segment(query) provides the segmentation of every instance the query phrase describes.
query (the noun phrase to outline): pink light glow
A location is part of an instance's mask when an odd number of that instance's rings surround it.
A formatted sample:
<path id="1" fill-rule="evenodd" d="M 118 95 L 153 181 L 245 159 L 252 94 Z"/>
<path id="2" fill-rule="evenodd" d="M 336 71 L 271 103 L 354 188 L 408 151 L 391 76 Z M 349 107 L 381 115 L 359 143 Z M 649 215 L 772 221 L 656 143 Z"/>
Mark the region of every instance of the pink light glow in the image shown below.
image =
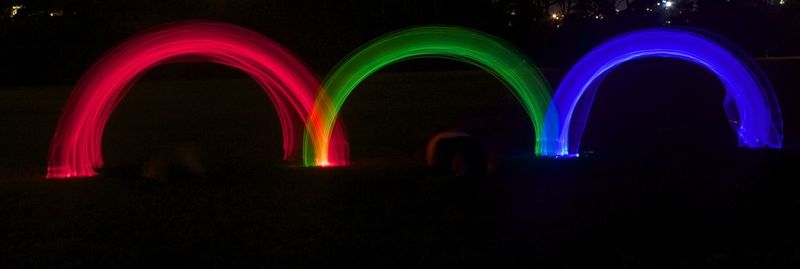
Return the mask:
<path id="1" fill-rule="evenodd" d="M 47 178 L 62 178 L 89 177 L 97 175 L 94 169 L 102 167 L 101 140 L 104 128 L 111 114 L 137 79 L 153 67 L 167 63 L 182 61 L 218 63 L 241 70 L 257 81 L 267 94 L 275 107 L 280 119 L 284 140 L 284 158 L 288 159 L 299 150 L 303 128 L 316 129 L 318 124 L 306 121 L 316 101 L 321 87 L 315 76 L 294 56 L 285 48 L 257 33 L 234 25 L 204 21 L 190 21 L 167 25 L 133 37 L 119 45 L 95 63 L 82 77 L 71 94 L 59 121 L 50 149 Z M 338 125 L 332 137 L 332 163 L 347 163 L 347 143 L 343 126 Z"/>

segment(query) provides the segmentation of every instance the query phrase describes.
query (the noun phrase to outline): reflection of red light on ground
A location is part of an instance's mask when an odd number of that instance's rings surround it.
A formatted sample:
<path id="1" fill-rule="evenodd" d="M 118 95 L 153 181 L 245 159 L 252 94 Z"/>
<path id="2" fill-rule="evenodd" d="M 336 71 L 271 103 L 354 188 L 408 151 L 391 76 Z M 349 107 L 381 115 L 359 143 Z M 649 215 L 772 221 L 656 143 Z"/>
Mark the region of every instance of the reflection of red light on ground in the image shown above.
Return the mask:
<path id="1" fill-rule="evenodd" d="M 161 64 L 180 61 L 211 62 L 229 66 L 243 71 L 257 81 L 271 99 L 280 119 L 284 140 L 284 158 L 289 158 L 299 149 L 300 135 L 321 88 L 318 81 L 306 67 L 285 48 L 255 32 L 234 25 L 202 21 L 171 24 L 134 37 L 118 46 L 93 65 L 83 76 L 70 96 L 60 120 L 50 148 L 47 178 L 90 177 L 96 175 L 95 169 L 103 166 L 101 151 L 101 140 L 104 127 L 111 113 L 137 79 L 150 69 Z M 332 135 L 331 142 L 339 146 L 333 150 L 347 150 L 343 128 L 339 126 Z M 310 128 L 318 128 L 312 122 Z M 336 153 L 331 156 L 347 156 Z"/>

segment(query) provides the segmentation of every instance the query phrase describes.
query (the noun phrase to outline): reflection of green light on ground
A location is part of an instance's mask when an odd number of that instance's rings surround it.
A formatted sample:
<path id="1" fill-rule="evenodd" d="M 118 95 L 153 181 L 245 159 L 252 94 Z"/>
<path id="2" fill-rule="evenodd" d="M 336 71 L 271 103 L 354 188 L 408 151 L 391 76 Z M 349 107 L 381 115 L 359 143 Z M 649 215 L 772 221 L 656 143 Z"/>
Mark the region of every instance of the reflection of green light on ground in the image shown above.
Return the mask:
<path id="1" fill-rule="evenodd" d="M 439 26 L 427 26 L 408 29 L 389 34 L 374 40 L 360 48 L 338 65 L 329 75 L 323 83 L 324 88 L 330 101 L 318 101 L 311 120 L 322 120 L 324 130 L 319 130 L 322 137 L 329 137 L 334 123 L 342 106 L 349 95 L 365 78 L 384 67 L 397 62 L 417 58 L 446 58 L 472 64 L 481 68 L 495 76 L 513 92 L 525 109 L 534 125 L 536 136 L 536 153 L 540 153 L 542 133 L 545 127 L 545 114 L 551 98 L 550 87 L 542 75 L 522 53 L 500 39 L 477 31 L 459 27 Z M 308 167 L 328 158 L 316 158 L 307 135 L 304 151 L 304 162 Z M 326 155 L 325 147 L 317 147 L 323 148 L 323 152 L 316 152 L 317 156 Z"/>

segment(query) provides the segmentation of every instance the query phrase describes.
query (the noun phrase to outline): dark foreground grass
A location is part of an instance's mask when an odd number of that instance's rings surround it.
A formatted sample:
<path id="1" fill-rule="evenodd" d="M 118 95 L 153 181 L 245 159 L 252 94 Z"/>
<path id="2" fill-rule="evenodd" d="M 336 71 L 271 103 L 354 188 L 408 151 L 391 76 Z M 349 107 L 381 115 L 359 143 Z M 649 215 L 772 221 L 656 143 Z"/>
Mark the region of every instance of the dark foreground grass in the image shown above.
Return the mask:
<path id="1" fill-rule="evenodd" d="M 297 167 L 298 160 L 282 161 L 279 126 L 268 101 L 255 84 L 247 80 L 145 81 L 136 86 L 112 117 L 104 137 L 104 156 L 108 164 L 101 177 L 66 181 L 42 180 L 50 137 L 69 89 L 65 87 L 22 88 L 1 90 L 2 148 L 0 188 L 0 268 L 31 267 L 82 268 L 92 266 L 121 267 L 444 267 L 484 265 L 561 268 L 795 268 L 799 262 L 800 188 L 800 155 L 792 143 L 798 140 L 793 98 L 782 98 L 787 128 L 786 151 L 738 149 L 719 105 L 722 90 L 717 81 L 690 66 L 660 61 L 658 65 L 641 63 L 609 76 L 605 95 L 599 94 L 586 135 L 584 157 L 565 161 L 530 157 L 532 129 L 512 97 L 488 76 L 473 72 L 457 73 L 384 74 L 370 80 L 352 96 L 342 115 L 348 127 L 354 165 L 348 168 L 321 169 Z M 478 177 L 435 176 L 421 165 L 425 142 L 436 132 L 455 127 L 475 134 L 497 158 L 491 174 Z M 187 147 L 206 169 L 204 175 L 193 175 L 185 170 L 163 171 L 161 180 L 143 177 L 145 167 Z M 792 97 L 790 67 L 780 66 L 768 71 L 780 97 Z M 685 82 L 652 74 L 665 66 L 678 69 Z M 624 79 L 624 72 L 639 72 L 636 80 Z M 555 82 L 561 73 L 547 72 Z"/>
<path id="2" fill-rule="evenodd" d="M 155 181 L 135 176 L 127 169 L 106 172 L 106 176 L 85 180 L 8 182 L 0 190 L 3 217 L 2 249 L 4 266 L 82 267 L 99 264 L 128 267 L 175 266 L 261 267 L 284 266 L 446 266 L 458 264 L 541 265 L 569 268 L 619 267 L 652 268 L 749 267 L 770 268 L 797 265 L 797 212 L 800 208 L 798 170 L 785 162 L 787 155 L 771 153 L 753 154 L 745 153 L 736 158 L 713 156 L 702 161 L 726 164 L 713 169 L 696 164 L 699 159 L 661 162 L 590 158 L 565 162 L 539 159 L 506 161 L 501 173 L 472 178 L 430 176 L 423 168 L 396 167 L 331 169 L 229 168 L 236 173 L 212 174 L 206 178 L 174 178 L 168 181 Z"/>

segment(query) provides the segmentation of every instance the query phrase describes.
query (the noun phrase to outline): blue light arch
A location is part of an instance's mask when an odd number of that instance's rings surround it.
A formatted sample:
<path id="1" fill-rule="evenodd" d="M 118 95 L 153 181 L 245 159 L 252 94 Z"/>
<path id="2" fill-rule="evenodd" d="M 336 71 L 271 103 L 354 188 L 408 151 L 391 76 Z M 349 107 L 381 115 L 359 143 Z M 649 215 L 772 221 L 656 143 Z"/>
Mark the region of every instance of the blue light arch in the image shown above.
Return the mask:
<path id="1" fill-rule="evenodd" d="M 781 148 L 783 136 L 781 112 L 770 83 L 759 67 L 737 47 L 723 38 L 710 33 L 692 29 L 660 28 L 630 32 L 617 36 L 599 45 L 579 60 L 564 78 L 555 92 L 553 100 L 547 112 L 547 120 L 557 120 L 559 128 L 546 130 L 542 154 L 546 156 L 578 156 L 580 141 L 587 121 L 591 106 L 599 85 L 610 70 L 628 61 L 649 57 L 664 57 L 680 59 L 702 66 L 717 75 L 727 92 L 724 102 L 724 107 L 730 123 L 738 136 L 739 146 L 751 148 Z"/>

